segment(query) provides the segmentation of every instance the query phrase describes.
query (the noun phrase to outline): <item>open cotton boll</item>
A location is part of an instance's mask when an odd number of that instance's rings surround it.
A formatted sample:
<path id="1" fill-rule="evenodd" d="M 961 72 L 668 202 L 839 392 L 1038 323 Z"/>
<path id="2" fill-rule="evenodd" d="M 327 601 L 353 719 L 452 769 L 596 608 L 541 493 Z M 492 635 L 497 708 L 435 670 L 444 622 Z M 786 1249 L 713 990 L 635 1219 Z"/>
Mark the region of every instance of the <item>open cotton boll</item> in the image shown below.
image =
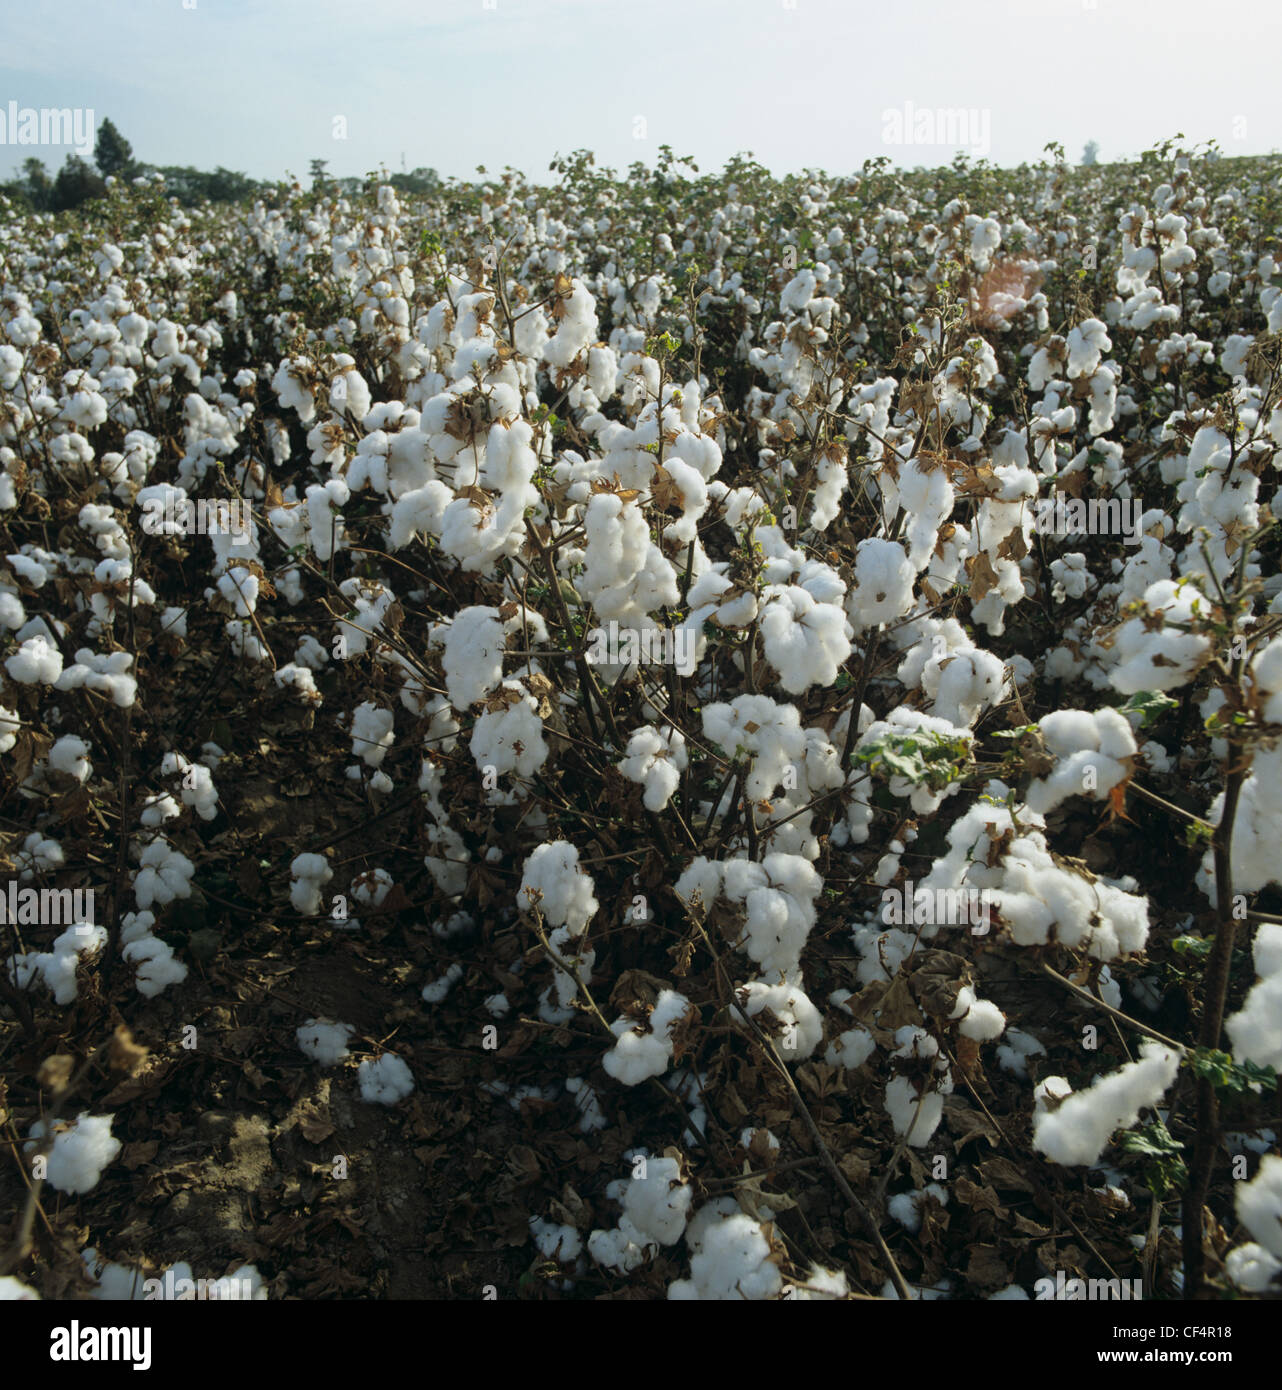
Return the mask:
<path id="1" fill-rule="evenodd" d="M 872 537 L 860 541 L 856 548 L 853 585 L 846 603 L 846 611 L 855 633 L 900 619 L 912 609 L 916 570 L 898 542 Z"/>
<path id="2" fill-rule="evenodd" d="M 125 945 L 122 953 L 125 960 L 136 967 L 135 984 L 140 994 L 148 998 L 155 997 L 171 985 L 181 983 L 188 976 L 188 967 L 176 959 L 168 943 L 152 935 L 144 935 Z"/>
<path id="3" fill-rule="evenodd" d="M 680 783 L 680 776 L 689 763 L 684 738 L 678 730 L 647 725 L 631 734 L 625 756 L 618 768 L 626 778 L 645 787 L 644 803 L 647 809 L 657 813 L 665 808 Z"/>
<path id="4" fill-rule="evenodd" d="M 291 863 L 291 904 L 301 914 L 311 916 L 319 913 L 322 903 L 321 887 L 333 879 L 333 873 L 324 857 L 317 854 L 305 853 L 297 856 Z"/>
<path id="5" fill-rule="evenodd" d="M 1238 1218 L 1258 1243 L 1277 1260 L 1282 1260 L 1282 1157 L 1270 1155 L 1263 1158 L 1255 1178 L 1248 1183 L 1237 1183 L 1235 1202 Z"/>
<path id="6" fill-rule="evenodd" d="M 783 1279 L 765 1228 L 746 1214 L 737 1213 L 714 1220 L 704 1229 L 697 1252 L 691 1255 L 690 1279 L 674 1281 L 667 1290 L 670 1301 L 761 1301 L 778 1298 L 783 1286 Z"/>
<path id="7" fill-rule="evenodd" d="M 1228 1018 L 1225 1025 L 1232 1044 L 1234 1058 L 1282 1072 L 1282 923 L 1261 923 L 1257 928 L 1253 951 L 1257 980 L 1248 993 L 1241 1010 Z"/>
<path id="8" fill-rule="evenodd" d="M 990 1001 L 977 999 L 972 987 L 964 985 L 958 993 L 955 1007 L 950 1015 L 950 1020 L 960 1020 L 959 1031 L 965 1037 L 981 1042 L 994 1040 L 1000 1037 L 1005 1028 L 1005 1015 Z"/>
<path id="9" fill-rule="evenodd" d="M 795 585 L 769 586 L 763 591 L 760 627 L 766 659 L 777 669 L 780 683 L 790 694 L 800 694 L 814 685 L 830 686 L 853 649 L 848 635 L 849 626 L 841 608 L 833 604 L 816 602 L 807 590 Z"/>
<path id="10" fill-rule="evenodd" d="M 541 1255 L 562 1264 L 573 1264 L 582 1252 L 582 1240 L 573 1226 L 551 1222 L 532 1215 L 529 1220 L 532 1237 Z"/>
<path id="11" fill-rule="evenodd" d="M 627 1221 L 642 1240 L 637 1243 L 650 1242 L 661 1246 L 674 1244 L 685 1231 L 694 1191 L 684 1177 L 680 1160 L 671 1156 L 645 1159 L 645 1177 L 631 1177 L 622 1196 L 623 1218 L 620 1223 L 621 1230 L 628 1231 Z"/>
<path id="12" fill-rule="evenodd" d="M 673 1029 L 693 1011 L 688 999 L 676 991 L 665 989 L 660 992 L 646 1026 L 639 1024 L 635 1018 L 622 1017 L 610 1026 L 618 1041 L 602 1058 L 602 1064 L 608 1075 L 625 1085 L 631 1086 L 664 1073 L 674 1056 Z"/>
<path id="13" fill-rule="evenodd" d="M 318 1062 L 323 1068 L 334 1065 L 350 1056 L 347 1043 L 355 1030 L 353 1025 L 317 1019 L 309 1019 L 296 1030 L 296 1038 L 301 1051 Z"/>
<path id="14" fill-rule="evenodd" d="M 353 712 L 351 720 L 352 753 L 361 757 L 366 765 L 373 768 L 379 768 L 395 741 L 394 722 L 394 711 L 380 709 L 370 701 L 363 701 Z"/>
<path id="15" fill-rule="evenodd" d="M 1066 1166 L 1090 1166 L 1097 1162 L 1115 1131 L 1133 1127 L 1141 1110 L 1157 1104 L 1174 1081 L 1180 1065 L 1180 1053 L 1151 1041 L 1140 1046 L 1140 1059 L 1095 1080 L 1085 1091 L 1071 1093 L 1053 1110 L 1049 1098 L 1068 1089 L 1064 1078 L 1049 1078 L 1038 1087 L 1038 1109 L 1034 1121 L 1033 1146 L 1053 1162 Z M 1061 1084 L 1050 1090 L 1052 1081 Z"/>
<path id="16" fill-rule="evenodd" d="M 0 753 L 8 752 L 13 748 L 17 741 L 18 734 L 21 728 L 21 718 L 17 712 L 0 705 Z"/>
<path id="17" fill-rule="evenodd" d="M 740 1005 L 732 1011 L 738 1016 L 751 1018 L 767 1010 L 778 1020 L 782 1030 L 774 1040 L 774 1045 L 783 1062 L 800 1061 L 810 1056 L 822 1041 L 823 1031 L 822 1019 L 818 1011 L 798 984 L 771 984 L 758 980 L 740 987 L 736 992 Z"/>
<path id="18" fill-rule="evenodd" d="M 1115 709 L 1103 708 L 1093 714 L 1077 709 L 1060 710 L 1043 717 L 1038 724 L 1047 749 L 1058 761 L 1049 777 L 1031 781 L 1027 794 L 1027 806 L 1040 814 L 1046 814 L 1072 795 L 1089 794 L 1098 800 L 1106 799 L 1110 791 L 1128 778 L 1138 749 L 1129 721 Z"/>
<path id="19" fill-rule="evenodd" d="M 163 906 L 177 898 L 191 897 L 191 881 L 196 868 L 191 861 L 162 838 L 157 837 L 142 851 L 139 870 L 134 878 L 134 889 L 138 908 L 148 909 L 155 904 Z"/>
<path id="20" fill-rule="evenodd" d="M 460 610 L 443 633 L 444 648 L 442 658 L 448 696 L 455 709 L 462 713 L 501 684 L 505 637 L 498 610 L 492 607 L 472 606 Z"/>
<path id="21" fill-rule="evenodd" d="M 920 1190 L 904 1192 L 892 1196 L 887 1203 L 887 1210 L 890 1216 L 897 1221 L 913 1235 L 920 1230 L 922 1222 L 921 1210 L 927 1198 L 933 1198 L 941 1208 L 947 1206 L 949 1198 L 948 1191 L 937 1183 L 930 1183 Z"/>
<path id="22" fill-rule="evenodd" d="M 939 1055 L 939 1043 L 921 1028 L 906 1025 L 895 1032 L 896 1049 L 892 1054 L 892 1064 L 902 1062 L 912 1069 L 920 1070 L 921 1060 L 936 1059 L 926 1081 L 914 1081 L 907 1075 L 894 1075 L 887 1084 L 884 1108 L 890 1116 L 896 1133 L 914 1147 L 924 1147 L 930 1140 L 942 1118 L 945 1097 L 953 1092 L 954 1086 L 949 1065 Z"/>
<path id="23" fill-rule="evenodd" d="M 389 1053 L 377 1059 L 367 1059 L 359 1064 L 358 1075 L 361 1097 L 367 1102 L 392 1106 L 408 1096 L 414 1089 L 414 1080 L 409 1066 L 397 1055 Z"/>
<path id="24" fill-rule="evenodd" d="M 533 906 L 538 909 L 546 923 L 554 927 L 566 926 L 575 937 L 583 932 L 599 906 L 594 894 L 594 881 L 578 865 L 579 851 L 572 843 L 562 840 L 542 843 L 526 859 L 521 883 L 517 893 L 518 910 L 527 911 Z"/>
<path id="25" fill-rule="evenodd" d="M 63 658 L 58 648 L 45 637 L 37 636 L 28 638 L 5 662 L 5 668 L 11 678 L 19 684 L 37 684 L 54 685 L 63 673 Z"/>
<path id="26" fill-rule="evenodd" d="M 1229 1251 L 1225 1258 L 1225 1272 L 1235 1286 L 1244 1292 L 1262 1294 L 1275 1290 L 1277 1281 L 1282 1274 L 1282 1262 L 1257 1243 L 1250 1242 Z"/>
<path id="27" fill-rule="evenodd" d="M 1115 633 L 1112 653 L 1115 663 L 1107 673 L 1114 688 L 1127 696 L 1143 690 L 1167 691 L 1185 684 L 1212 653 L 1211 640 L 1205 635 L 1177 630 L 1177 625 L 1189 625 L 1197 615 L 1208 619 L 1212 606 L 1192 582 L 1161 580 L 1149 586 L 1142 599 L 1146 614 L 1128 619 Z"/>
<path id="28" fill-rule="evenodd" d="M 0 1301 L 41 1301 L 39 1294 L 14 1276 L 1 1276 L 0 1281 Z"/>
<path id="29" fill-rule="evenodd" d="M 49 752 L 49 765 L 56 770 L 73 777 L 82 784 L 87 781 L 92 773 L 92 766 L 87 756 L 90 750 L 89 744 L 75 735 L 64 735 L 55 742 Z"/>
<path id="30" fill-rule="evenodd" d="M 121 1153 L 122 1144 L 111 1135 L 112 1115 L 94 1116 L 82 1111 L 74 1122 L 58 1121 L 53 1122 L 53 1145 L 47 1159 L 46 1178 L 57 1191 L 73 1194 L 88 1192 L 99 1183 L 103 1170 Z M 37 1120 L 29 1131 L 32 1141 L 25 1145 L 26 1152 L 33 1153 L 43 1147 L 41 1143 L 49 1132 L 45 1121 Z"/>

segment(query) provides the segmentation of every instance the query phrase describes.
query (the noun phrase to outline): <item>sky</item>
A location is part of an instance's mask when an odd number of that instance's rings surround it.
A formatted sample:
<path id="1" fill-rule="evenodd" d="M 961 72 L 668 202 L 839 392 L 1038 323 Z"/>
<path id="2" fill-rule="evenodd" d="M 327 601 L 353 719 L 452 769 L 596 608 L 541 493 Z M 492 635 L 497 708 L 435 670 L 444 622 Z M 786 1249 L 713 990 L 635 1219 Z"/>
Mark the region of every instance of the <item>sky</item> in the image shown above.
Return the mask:
<path id="1" fill-rule="evenodd" d="M 314 157 L 338 176 L 425 166 L 462 178 L 510 165 L 538 178 L 556 154 L 587 147 L 608 167 L 651 164 L 665 142 L 707 171 L 746 150 L 777 174 L 815 167 L 843 174 L 882 154 L 901 167 L 949 163 L 958 147 L 1003 166 L 1039 160 L 1048 141 L 1059 141 L 1072 161 L 1095 139 L 1103 162 L 1124 159 L 1181 132 L 1190 144 L 1216 139 L 1226 154 L 1259 154 L 1282 148 L 1282 105 L 1275 93 L 1280 20 L 1276 0 L 699 0 L 115 0 L 3 0 L 0 24 L 0 178 L 34 154 L 56 170 L 70 147 L 18 145 L 13 111 L 66 107 L 113 120 L 142 161 L 235 169 L 263 179 L 306 174 Z"/>

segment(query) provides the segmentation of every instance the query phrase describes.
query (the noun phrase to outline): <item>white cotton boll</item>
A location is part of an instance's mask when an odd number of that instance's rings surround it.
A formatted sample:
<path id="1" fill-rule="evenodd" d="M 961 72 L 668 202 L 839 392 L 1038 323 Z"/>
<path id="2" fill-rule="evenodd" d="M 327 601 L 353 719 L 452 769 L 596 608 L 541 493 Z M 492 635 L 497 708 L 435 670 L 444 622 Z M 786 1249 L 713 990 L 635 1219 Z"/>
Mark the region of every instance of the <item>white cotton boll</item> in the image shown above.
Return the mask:
<path id="1" fill-rule="evenodd" d="M 155 997 L 171 985 L 180 984 L 188 977 L 188 967 L 176 959 L 169 944 L 153 935 L 144 935 L 136 938 L 124 946 L 122 957 L 136 968 L 135 984 L 140 994 L 147 998 Z"/>
<path id="2" fill-rule="evenodd" d="M 1250 1242 L 1229 1251 L 1225 1258 L 1225 1269 L 1229 1278 L 1237 1288 L 1248 1293 L 1263 1294 L 1275 1290 L 1275 1282 L 1282 1274 L 1282 1260 L 1277 1259 L 1260 1245 Z"/>
<path id="3" fill-rule="evenodd" d="M 112 1115 L 94 1116 L 82 1111 L 74 1122 L 56 1121 L 53 1126 L 54 1138 L 52 1151 L 48 1156 L 46 1172 L 47 1180 L 58 1191 L 73 1194 L 88 1192 L 99 1183 L 103 1171 L 121 1152 L 122 1144 L 111 1135 Z M 45 1121 L 35 1121 L 29 1132 L 32 1140 L 43 1140 L 48 1132 Z M 36 1151 L 39 1145 L 33 1141 L 24 1145 L 28 1154 Z"/>
<path id="4" fill-rule="evenodd" d="M 294 909 L 302 915 L 312 916 L 319 913 L 322 903 L 321 887 L 333 879 L 333 872 L 322 855 L 305 853 L 299 855 L 292 861 L 291 868 L 292 879 L 290 897 Z"/>
<path id="5" fill-rule="evenodd" d="M 916 571 L 899 543 L 878 538 L 867 538 L 857 544 L 854 571 L 854 583 L 846 603 L 846 612 L 856 633 L 902 618 L 912 607 Z"/>
<path id="6" fill-rule="evenodd" d="M 852 648 L 847 632 L 848 626 L 842 609 L 836 605 L 816 602 L 807 590 L 793 584 L 785 588 L 770 585 L 764 593 L 760 625 L 766 659 L 778 670 L 780 683 L 790 694 L 800 694 L 814 685 L 830 686 L 835 680 L 842 664 L 850 656 Z"/>
<path id="7" fill-rule="evenodd" d="M 1015 1284 L 1010 1284 L 990 1295 L 988 1301 L 1030 1301 L 1028 1292 L 1020 1286 Z"/>
<path id="8" fill-rule="evenodd" d="M 409 1066 L 397 1055 L 389 1053 L 377 1059 L 368 1059 L 362 1062 L 358 1069 L 358 1077 L 362 1099 L 369 1103 L 376 1103 L 390 1106 L 396 1104 L 414 1091 L 414 1080 Z"/>
<path id="9" fill-rule="evenodd" d="M 847 1069 L 854 1069 L 862 1066 L 876 1050 L 876 1043 L 871 1033 L 860 1026 L 841 1033 L 827 1048 L 824 1059 L 829 1065 L 840 1066 Z"/>
<path id="10" fill-rule="evenodd" d="M 1238 1218 L 1258 1243 L 1276 1259 L 1282 1260 L 1282 1157 L 1268 1155 L 1262 1159 L 1258 1173 L 1250 1183 L 1237 1183 L 1235 1202 Z"/>
<path id="11" fill-rule="evenodd" d="M 443 634 L 444 647 L 442 662 L 449 700 L 460 713 L 482 699 L 501 684 L 505 636 L 497 608 L 472 605 L 459 611 Z"/>
<path id="12" fill-rule="evenodd" d="M 91 747 L 82 739 L 73 735 L 65 735 L 55 742 L 49 752 L 49 763 L 52 768 L 74 778 L 82 784 L 87 781 L 92 773 L 92 766 L 87 757 Z"/>
<path id="13" fill-rule="evenodd" d="M 1179 1069 L 1180 1053 L 1149 1041 L 1140 1046 L 1140 1060 L 1123 1065 L 1119 1070 L 1097 1078 L 1087 1090 L 1070 1094 L 1053 1112 L 1041 1098 L 1034 1122 L 1033 1146 L 1050 1160 L 1065 1166 L 1088 1166 L 1097 1162 L 1115 1131 L 1132 1127 L 1138 1120 L 1140 1110 L 1157 1104 L 1172 1084 Z M 1040 1091 L 1050 1082 L 1043 1082 Z"/>
<path id="14" fill-rule="evenodd" d="M 680 1239 L 685 1230 L 694 1191 L 683 1178 L 680 1160 L 667 1157 L 646 1159 L 646 1177 L 631 1178 L 624 1193 L 622 1202 L 624 1217 L 646 1242 L 670 1246 Z M 621 1220 L 620 1229 L 628 1229 Z"/>
<path id="15" fill-rule="evenodd" d="M 922 1222 L 921 1210 L 928 1196 L 932 1198 L 942 1207 L 946 1207 L 949 1199 L 947 1191 L 937 1183 L 930 1183 L 920 1190 L 901 1193 L 892 1196 L 887 1203 L 887 1210 L 890 1216 L 897 1221 L 913 1235 L 920 1230 Z"/>
<path id="16" fill-rule="evenodd" d="M 1249 991 L 1240 1011 L 1229 1017 L 1225 1024 L 1235 1058 L 1282 1072 L 1282 924 L 1262 923 L 1258 926 L 1253 951 L 1255 970 L 1259 978 Z"/>
<path id="17" fill-rule="evenodd" d="M 588 1250 L 593 1260 L 602 1265 L 624 1274 L 630 1273 L 646 1261 L 650 1252 L 646 1248 L 634 1242 L 622 1228 L 614 1228 L 610 1230 L 596 1229 L 589 1235 Z"/>
<path id="18" fill-rule="evenodd" d="M 545 922 L 554 927 L 567 926 L 573 936 L 580 935 L 598 909 L 592 878 L 578 866 L 578 848 L 566 841 L 550 841 L 537 846 L 525 862 L 522 880 L 517 895 L 518 910 L 527 911 L 532 905 L 537 907 Z"/>
<path id="19" fill-rule="evenodd" d="M 0 753 L 9 752 L 16 743 L 18 734 L 21 728 L 21 719 L 17 712 L 0 705 Z"/>
<path id="20" fill-rule="evenodd" d="M 395 742 L 394 721 L 394 711 L 380 709 L 368 700 L 360 704 L 353 712 L 351 724 L 352 754 L 361 756 L 366 765 L 373 768 L 380 767 L 388 751 Z"/>
<path id="21" fill-rule="evenodd" d="M 992 1041 L 1001 1035 L 1005 1028 L 1005 1017 L 999 1009 L 989 1001 L 977 999 L 972 987 L 964 986 L 958 993 L 956 1004 L 950 1016 L 951 1020 L 960 1020 L 959 1031 L 963 1036 L 978 1041 Z"/>
<path id="22" fill-rule="evenodd" d="M 677 1280 L 668 1288 L 668 1299 L 674 1301 L 762 1301 L 777 1298 L 784 1282 L 765 1230 L 761 1224 L 743 1213 L 715 1218 L 704 1230 L 698 1251 L 691 1256 L 690 1280 Z"/>
<path id="23" fill-rule="evenodd" d="M 1199 634 L 1176 630 L 1176 624 L 1187 625 L 1198 615 L 1208 619 L 1212 606 L 1193 584 L 1160 579 L 1146 590 L 1142 602 L 1148 614 L 1128 619 L 1116 633 L 1112 651 L 1117 663 L 1109 670 L 1109 679 L 1114 688 L 1127 696 L 1143 690 L 1167 691 L 1186 683 L 1211 652 L 1210 638 Z"/>
<path id="24" fill-rule="evenodd" d="M 1122 760 L 1134 758 L 1138 750 L 1129 722 L 1116 709 L 1104 708 L 1092 714 L 1080 709 L 1054 711 L 1038 722 L 1047 749 L 1058 761 L 1049 777 L 1031 782 L 1027 794 L 1028 808 L 1045 815 L 1071 795 L 1089 794 L 1098 800 L 1105 800 L 1111 790 L 1128 779 L 1132 767 Z M 1088 768 L 1093 776 L 1095 786 L 1087 788 Z"/>
<path id="25" fill-rule="evenodd" d="M 125 946 L 150 934 L 155 924 L 155 915 L 148 910 L 123 914 L 121 918 L 120 945 Z"/>
<path id="26" fill-rule="evenodd" d="M 147 909 L 155 904 L 163 906 L 177 898 L 191 897 L 191 880 L 196 869 L 192 862 L 161 838 L 157 838 L 147 845 L 141 855 L 140 868 L 133 882 L 138 908 Z"/>
<path id="27" fill-rule="evenodd" d="M 14 1276 L 2 1276 L 0 1280 L 0 1301 L 41 1301 L 39 1294 Z"/>
<path id="28" fill-rule="evenodd" d="M 680 775 L 689 764 L 683 736 L 675 729 L 645 726 L 632 734 L 619 769 L 626 778 L 645 787 L 644 805 L 651 811 L 658 812 L 665 808 L 680 783 Z"/>
<path id="29" fill-rule="evenodd" d="M 491 768 L 499 776 L 513 775 L 520 779 L 530 779 L 547 760 L 549 749 L 543 737 L 544 724 L 538 713 L 539 702 L 514 681 L 506 681 L 503 686 L 518 697 L 514 703 L 485 711 L 475 722 L 468 747 L 479 770 L 486 774 Z M 493 803 L 501 794 L 492 787 L 489 794 Z"/>
<path id="30" fill-rule="evenodd" d="M 1276 637 L 1257 653 L 1252 663 L 1251 672 L 1255 690 L 1260 701 L 1262 714 L 1268 722 L 1282 724 L 1282 637 Z"/>
<path id="31" fill-rule="evenodd" d="M 752 1018 L 767 1009 L 778 1020 L 782 1030 L 774 1039 L 774 1046 L 783 1062 L 801 1061 L 810 1056 L 822 1040 L 823 1028 L 821 1015 L 799 985 L 784 984 L 773 985 L 760 981 L 751 981 L 736 992 L 741 1005 L 732 1011 L 741 1017 Z"/>
<path id="32" fill-rule="evenodd" d="M 318 707 L 324 700 L 316 686 L 312 672 L 308 667 L 294 663 L 288 663 L 279 667 L 274 673 L 274 681 L 279 688 L 290 687 L 302 703 Z"/>
<path id="33" fill-rule="evenodd" d="M 666 989 L 661 991 L 648 1021 L 648 1031 L 642 1032 L 635 1018 L 622 1017 L 610 1026 L 618 1041 L 604 1056 L 601 1062 L 608 1075 L 625 1085 L 635 1085 L 665 1072 L 673 1056 L 674 1046 L 671 1034 L 674 1027 L 690 1014 L 691 1006 L 686 997 L 673 990 Z"/>
<path id="34" fill-rule="evenodd" d="M 44 637 L 37 636 L 28 639 L 22 643 L 18 650 L 8 657 L 5 664 L 6 670 L 12 679 L 21 684 L 36 684 L 54 685 L 59 679 L 63 670 L 63 658 L 58 648 Z"/>
<path id="35" fill-rule="evenodd" d="M 557 1224 L 531 1215 L 529 1219 L 531 1231 L 536 1247 L 544 1258 L 552 1259 L 562 1264 L 572 1264 L 582 1252 L 582 1241 L 574 1227 L 564 1224 Z"/>
<path id="36" fill-rule="evenodd" d="M 434 1004 L 442 1002 L 456 983 L 464 974 L 463 965 L 454 962 L 447 969 L 444 974 L 423 986 L 421 996 L 425 1002 Z"/>
<path id="37" fill-rule="evenodd" d="M 353 1025 L 317 1019 L 309 1019 L 296 1030 L 296 1038 L 301 1051 L 324 1067 L 332 1066 L 345 1059 L 350 1055 L 347 1044 L 355 1030 Z"/>

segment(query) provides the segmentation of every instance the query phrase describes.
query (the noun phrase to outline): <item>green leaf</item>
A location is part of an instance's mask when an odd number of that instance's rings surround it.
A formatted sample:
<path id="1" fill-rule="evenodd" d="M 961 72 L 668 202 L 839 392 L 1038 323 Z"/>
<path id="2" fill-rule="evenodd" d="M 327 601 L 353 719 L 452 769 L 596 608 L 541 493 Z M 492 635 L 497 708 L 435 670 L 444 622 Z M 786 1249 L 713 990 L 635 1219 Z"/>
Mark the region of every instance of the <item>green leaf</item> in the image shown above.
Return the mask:
<path id="1" fill-rule="evenodd" d="M 1123 714 L 1137 712 L 1141 714 L 1141 728 L 1148 728 L 1167 710 L 1177 707 L 1179 702 L 1161 692 L 1147 691 L 1138 691 L 1120 708 Z"/>

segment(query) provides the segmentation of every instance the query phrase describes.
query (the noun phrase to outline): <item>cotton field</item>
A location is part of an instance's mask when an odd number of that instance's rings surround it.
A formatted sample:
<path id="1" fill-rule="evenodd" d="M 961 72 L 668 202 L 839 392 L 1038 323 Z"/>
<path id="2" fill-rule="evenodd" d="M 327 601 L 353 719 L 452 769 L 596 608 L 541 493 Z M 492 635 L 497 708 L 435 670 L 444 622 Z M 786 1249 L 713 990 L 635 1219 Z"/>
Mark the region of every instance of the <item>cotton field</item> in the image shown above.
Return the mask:
<path id="1" fill-rule="evenodd" d="M 1269 1296 L 1282 1277 L 1282 743 L 1282 272 L 1280 160 L 1211 158 L 1173 140 L 1126 166 L 1033 165 L 774 177 L 745 155 L 710 174 L 666 151 L 646 177 L 617 177 L 580 151 L 535 182 L 510 170 L 411 196 L 377 175 L 352 194 L 321 178 L 237 203 L 181 205 L 160 176 L 112 180 L 104 197 L 58 217 L 0 201 L 0 1111 L 6 1135 L 0 1297 L 118 1299 L 183 1282 L 254 1298 L 1034 1300 L 1069 1281 L 1137 1280 L 1145 1298 Z"/>

